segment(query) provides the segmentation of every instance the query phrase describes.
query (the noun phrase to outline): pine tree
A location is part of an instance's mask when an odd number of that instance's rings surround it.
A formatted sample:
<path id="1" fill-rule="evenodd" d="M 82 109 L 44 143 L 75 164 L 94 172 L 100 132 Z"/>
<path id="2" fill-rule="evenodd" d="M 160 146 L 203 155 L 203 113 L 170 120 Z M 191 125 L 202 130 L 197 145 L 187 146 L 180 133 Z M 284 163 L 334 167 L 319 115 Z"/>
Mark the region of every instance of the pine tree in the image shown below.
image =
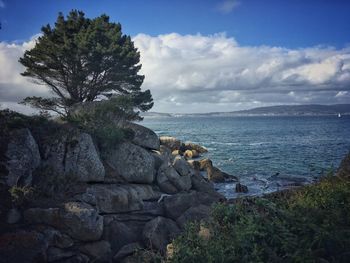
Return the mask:
<path id="1" fill-rule="evenodd" d="M 67 115 L 71 106 L 77 103 L 95 100 L 101 96 L 107 98 L 114 96 L 126 96 L 134 108 L 143 111 L 149 110 L 153 105 L 153 100 L 149 90 L 142 91 L 141 86 L 145 76 L 137 74 L 141 68 L 139 53 L 130 37 L 122 33 L 120 24 L 110 22 L 106 14 L 93 19 L 86 18 L 83 12 L 74 10 L 66 18 L 60 13 L 53 29 L 49 24 L 41 28 L 43 34 L 38 39 L 34 48 L 26 51 L 19 62 L 26 67 L 23 76 L 31 77 L 36 83 L 47 85 L 56 96 L 52 98 L 30 97 L 25 98 L 23 102 L 31 105 L 42 110 L 51 110 L 63 115 Z"/>

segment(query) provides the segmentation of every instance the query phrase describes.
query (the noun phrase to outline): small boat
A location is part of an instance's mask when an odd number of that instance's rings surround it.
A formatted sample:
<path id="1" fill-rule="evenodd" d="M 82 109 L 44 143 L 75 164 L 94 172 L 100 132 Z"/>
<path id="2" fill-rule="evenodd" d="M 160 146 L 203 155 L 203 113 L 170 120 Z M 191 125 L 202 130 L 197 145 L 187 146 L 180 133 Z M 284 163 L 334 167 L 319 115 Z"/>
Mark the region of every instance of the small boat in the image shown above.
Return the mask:
<path id="1" fill-rule="evenodd" d="M 339 114 L 338 112 L 338 118 L 342 117 L 341 116 L 340 112 Z"/>

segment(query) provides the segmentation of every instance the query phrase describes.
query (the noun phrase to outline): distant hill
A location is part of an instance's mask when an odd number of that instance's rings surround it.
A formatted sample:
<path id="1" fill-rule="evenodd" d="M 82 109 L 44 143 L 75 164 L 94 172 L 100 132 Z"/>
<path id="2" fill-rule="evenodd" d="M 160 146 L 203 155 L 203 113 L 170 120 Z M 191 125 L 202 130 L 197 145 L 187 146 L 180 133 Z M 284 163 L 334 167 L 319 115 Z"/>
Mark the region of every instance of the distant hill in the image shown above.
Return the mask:
<path id="1" fill-rule="evenodd" d="M 337 114 L 346 115 L 350 115 L 350 104 L 344 104 L 324 105 L 312 104 L 310 105 L 283 105 L 264 107 L 260 107 L 247 110 L 236 111 L 228 112 L 212 112 L 206 113 L 184 114 L 179 114 L 159 113 L 153 112 L 143 113 L 143 116 L 148 117 L 179 117 L 183 116 L 190 117 L 206 117 L 210 116 L 217 117 L 242 116 L 316 116 L 339 115 Z"/>

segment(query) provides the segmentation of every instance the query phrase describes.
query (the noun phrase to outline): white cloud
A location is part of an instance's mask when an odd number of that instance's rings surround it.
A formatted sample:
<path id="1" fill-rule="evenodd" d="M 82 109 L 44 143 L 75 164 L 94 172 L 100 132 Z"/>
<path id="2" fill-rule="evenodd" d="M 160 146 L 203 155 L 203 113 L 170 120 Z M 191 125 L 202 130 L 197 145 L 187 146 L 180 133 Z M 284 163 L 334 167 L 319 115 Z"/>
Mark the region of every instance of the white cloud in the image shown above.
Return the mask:
<path id="1" fill-rule="evenodd" d="M 236 0 L 226 0 L 222 2 L 217 6 L 217 10 L 222 13 L 225 14 L 231 13 L 233 9 L 234 9 L 240 5 L 240 2 Z"/>
<path id="2" fill-rule="evenodd" d="M 133 38 L 135 45 L 141 53 L 142 73 L 146 76 L 142 89 L 150 89 L 155 100 L 154 111 L 171 112 L 192 112 L 229 111 L 254 107 L 281 104 L 294 104 L 317 103 L 325 104 L 338 103 L 349 103 L 350 97 L 350 48 L 338 49 L 326 47 L 316 47 L 301 49 L 289 49 L 280 47 L 262 46 L 242 46 L 233 39 L 223 34 L 216 34 L 211 36 L 193 35 L 182 35 L 173 33 L 156 36 L 151 36 L 144 34 L 139 34 Z M 29 95 L 45 96 L 50 94 L 44 86 L 35 85 L 19 74 L 25 69 L 17 62 L 23 51 L 34 46 L 34 40 L 19 44 L 0 43 L 0 104 L 11 105 Z"/>
<path id="3" fill-rule="evenodd" d="M 5 4 L 3 0 L 0 0 L 0 8 L 5 8 L 6 5 Z"/>

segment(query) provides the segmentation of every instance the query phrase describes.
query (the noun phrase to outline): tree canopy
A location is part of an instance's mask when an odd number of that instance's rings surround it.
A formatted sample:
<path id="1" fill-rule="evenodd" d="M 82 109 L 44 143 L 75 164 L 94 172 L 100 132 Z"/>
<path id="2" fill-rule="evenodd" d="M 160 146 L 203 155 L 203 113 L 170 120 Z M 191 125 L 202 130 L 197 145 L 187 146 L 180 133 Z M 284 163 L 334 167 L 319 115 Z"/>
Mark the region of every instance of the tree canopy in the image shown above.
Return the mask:
<path id="1" fill-rule="evenodd" d="M 120 23 L 111 23 L 107 15 L 102 15 L 93 19 L 86 18 L 82 11 L 72 10 L 66 18 L 60 13 L 53 28 L 49 24 L 41 28 L 42 34 L 37 40 L 34 48 L 26 51 L 19 61 L 25 68 L 23 76 L 31 77 L 36 83 L 47 85 L 55 95 L 53 98 L 27 97 L 23 102 L 43 110 L 51 110 L 63 115 L 67 115 L 71 106 L 77 103 L 96 100 L 102 97 L 107 98 L 118 96 L 126 96 L 134 108 L 141 111 L 147 111 L 154 105 L 150 90 L 142 91 L 141 86 L 145 77 L 137 73 L 141 70 L 140 55 L 129 35 L 123 35 Z"/>

